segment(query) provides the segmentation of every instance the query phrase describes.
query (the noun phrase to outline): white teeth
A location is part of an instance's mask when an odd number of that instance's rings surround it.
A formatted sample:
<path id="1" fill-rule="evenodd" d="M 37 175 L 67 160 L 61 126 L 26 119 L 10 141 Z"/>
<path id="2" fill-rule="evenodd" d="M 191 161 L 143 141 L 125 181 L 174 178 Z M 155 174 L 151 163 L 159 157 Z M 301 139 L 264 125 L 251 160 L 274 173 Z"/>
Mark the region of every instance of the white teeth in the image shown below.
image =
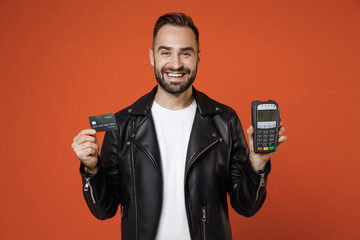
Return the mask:
<path id="1" fill-rule="evenodd" d="M 168 73 L 167 75 L 170 77 L 181 77 L 185 74 L 178 74 Z"/>

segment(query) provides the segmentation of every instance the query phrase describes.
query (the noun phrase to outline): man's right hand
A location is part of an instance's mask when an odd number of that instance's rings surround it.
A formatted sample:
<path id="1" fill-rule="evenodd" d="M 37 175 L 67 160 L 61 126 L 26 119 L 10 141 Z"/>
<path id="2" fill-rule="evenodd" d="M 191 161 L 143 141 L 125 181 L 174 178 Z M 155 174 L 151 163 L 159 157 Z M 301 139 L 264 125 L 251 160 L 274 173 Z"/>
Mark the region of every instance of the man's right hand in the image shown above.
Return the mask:
<path id="1" fill-rule="evenodd" d="M 98 160 L 99 144 L 96 135 L 96 131 L 92 129 L 87 129 L 80 131 L 78 135 L 73 139 L 72 147 L 75 153 L 84 166 L 85 172 L 89 173 L 94 174 L 98 171 Z"/>

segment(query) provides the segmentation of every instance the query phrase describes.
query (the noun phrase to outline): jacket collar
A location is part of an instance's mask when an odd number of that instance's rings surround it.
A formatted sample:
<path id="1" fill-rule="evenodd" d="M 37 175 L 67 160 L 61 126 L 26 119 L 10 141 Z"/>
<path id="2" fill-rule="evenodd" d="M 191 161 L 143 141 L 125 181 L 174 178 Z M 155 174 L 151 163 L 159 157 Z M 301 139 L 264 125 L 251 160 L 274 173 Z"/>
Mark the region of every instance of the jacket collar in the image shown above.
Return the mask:
<path id="1" fill-rule="evenodd" d="M 197 108 L 201 116 L 216 114 L 222 112 L 221 104 L 211 99 L 205 94 L 201 92 L 196 90 L 195 87 L 192 87 L 193 91 L 193 95 L 195 100 L 197 104 Z M 148 115 L 151 113 L 151 109 L 157 89 L 158 86 L 155 86 L 152 90 L 152 91 L 138 99 L 133 105 L 129 106 L 127 110 L 130 115 Z"/>

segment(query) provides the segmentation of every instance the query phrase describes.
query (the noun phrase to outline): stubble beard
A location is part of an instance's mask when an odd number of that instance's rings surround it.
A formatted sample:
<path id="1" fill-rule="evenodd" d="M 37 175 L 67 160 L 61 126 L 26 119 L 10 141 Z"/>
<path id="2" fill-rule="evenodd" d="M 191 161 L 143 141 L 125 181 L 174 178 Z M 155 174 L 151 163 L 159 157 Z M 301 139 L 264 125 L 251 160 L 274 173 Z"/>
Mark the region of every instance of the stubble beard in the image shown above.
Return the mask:
<path id="1" fill-rule="evenodd" d="M 186 91 L 193 83 L 196 77 L 197 71 L 197 66 L 192 72 L 190 69 L 183 66 L 182 67 L 178 69 L 174 69 L 167 67 L 162 67 L 160 71 L 156 68 L 156 64 L 154 64 L 154 67 L 155 77 L 160 87 L 170 94 L 180 94 Z M 171 82 L 169 83 L 165 81 L 164 75 L 165 75 L 167 71 L 174 71 L 174 72 L 178 71 L 182 72 L 186 72 L 188 75 L 184 82 Z"/>

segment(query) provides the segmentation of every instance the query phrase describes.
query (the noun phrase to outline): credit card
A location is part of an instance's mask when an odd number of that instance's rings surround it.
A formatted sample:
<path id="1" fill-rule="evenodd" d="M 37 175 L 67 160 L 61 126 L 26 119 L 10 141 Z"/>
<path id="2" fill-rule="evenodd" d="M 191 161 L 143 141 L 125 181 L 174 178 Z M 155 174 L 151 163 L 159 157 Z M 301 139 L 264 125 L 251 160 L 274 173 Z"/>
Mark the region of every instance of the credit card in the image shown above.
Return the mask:
<path id="1" fill-rule="evenodd" d="M 112 113 L 108 114 L 94 116 L 91 116 L 89 117 L 90 125 L 92 129 L 96 130 L 96 132 L 108 131 L 117 129 L 117 126 L 115 117 L 116 116 Z"/>

